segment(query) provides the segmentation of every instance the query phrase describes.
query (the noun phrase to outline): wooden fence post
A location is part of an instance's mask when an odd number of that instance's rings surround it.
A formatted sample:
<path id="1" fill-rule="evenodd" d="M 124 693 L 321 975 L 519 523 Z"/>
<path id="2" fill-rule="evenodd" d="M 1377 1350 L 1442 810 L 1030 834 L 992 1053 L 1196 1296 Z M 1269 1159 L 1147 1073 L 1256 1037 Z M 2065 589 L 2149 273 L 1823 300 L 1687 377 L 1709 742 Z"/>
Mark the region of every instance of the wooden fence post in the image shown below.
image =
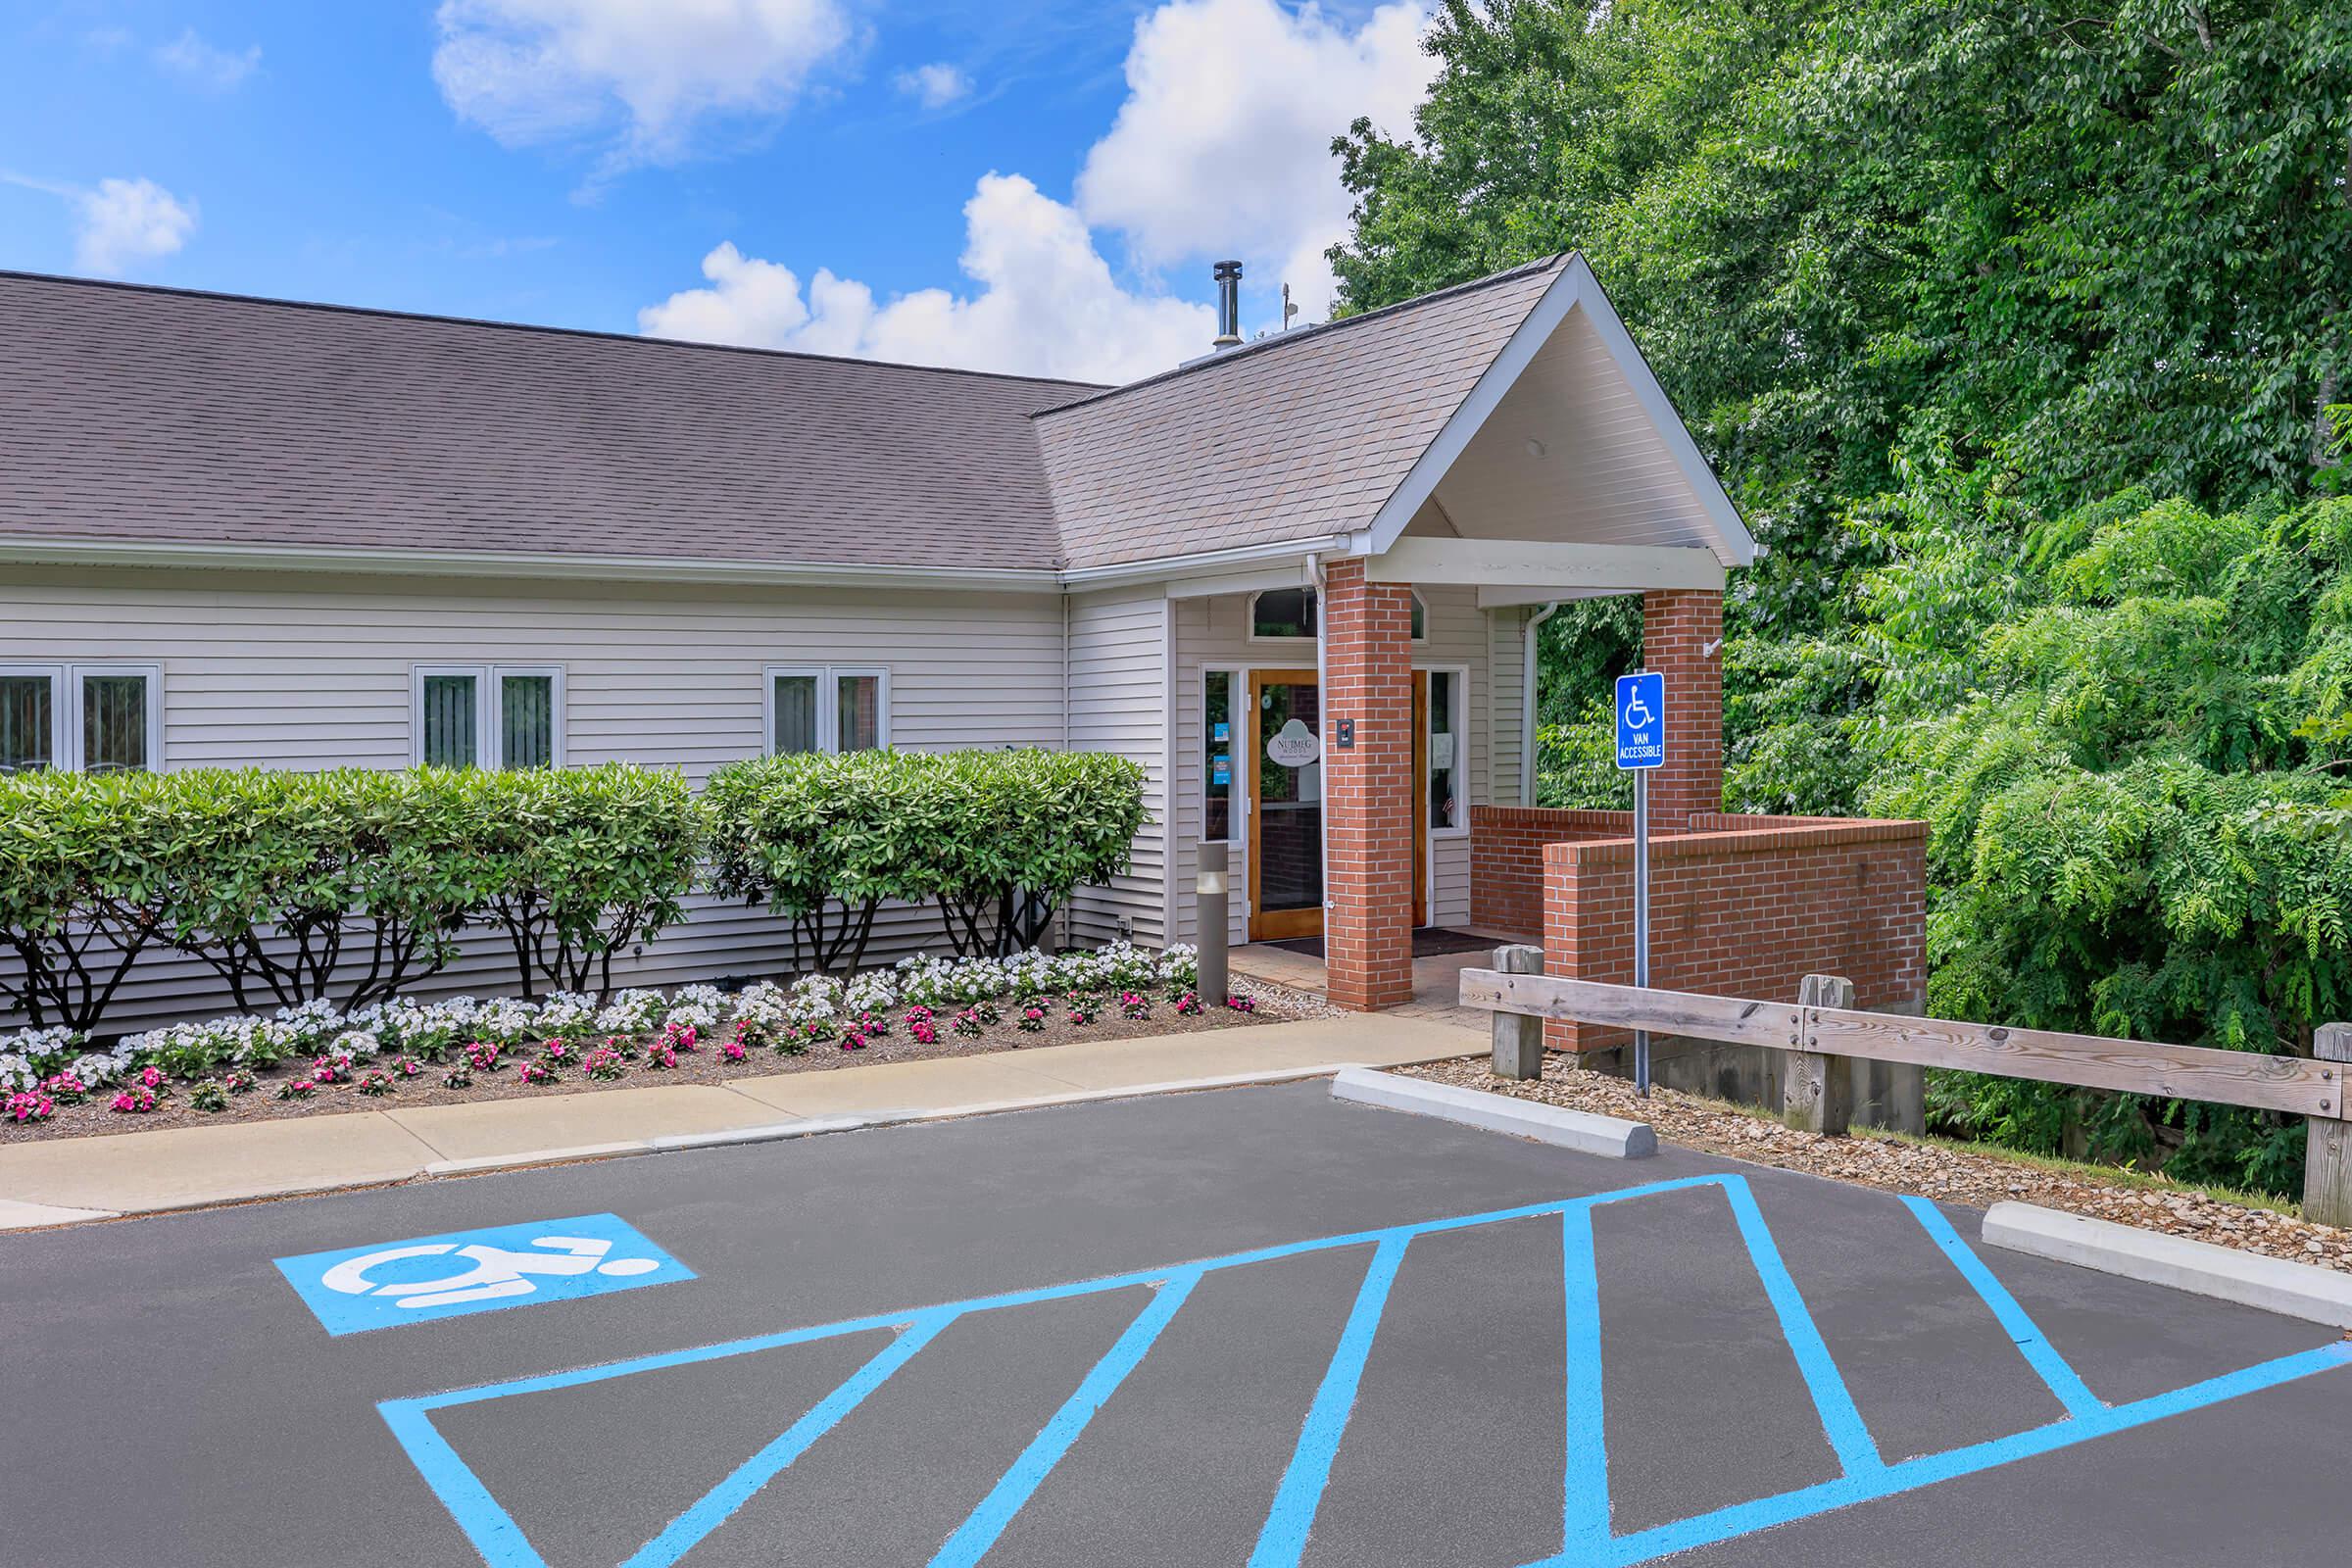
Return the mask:
<path id="1" fill-rule="evenodd" d="M 1541 1080 L 1544 1058 L 1543 1018 L 1497 1010 L 1492 1013 L 1492 1072 L 1498 1077 L 1517 1080 Z M 1516 974 L 1543 974 L 1543 949 L 1532 946 L 1506 946 L 1494 953 L 1494 968 L 1500 972 Z"/>
<path id="2" fill-rule="evenodd" d="M 2352 1226 L 2352 1120 L 2345 1119 L 2346 1108 L 2341 1090 L 2348 1064 L 2352 1064 L 2352 1024 L 2330 1023 L 2315 1029 L 2314 1055 L 2323 1063 L 2333 1063 L 2334 1083 L 2338 1090 L 2329 1114 L 2307 1116 L 2308 1135 L 2302 1217 L 2312 1222 L 2336 1226 Z"/>
<path id="3" fill-rule="evenodd" d="M 1839 1137 L 1847 1132 L 1851 1113 L 1851 1066 L 1845 1058 L 1803 1048 L 1810 1044 L 1810 1009 L 1817 1007 L 1846 1009 L 1852 1007 L 1854 991 L 1851 981 L 1842 977 L 1809 973 L 1801 981 L 1798 1002 L 1799 1029 L 1806 1035 L 1783 1058 L 1783 1120 L 1792 1129 Z"/>

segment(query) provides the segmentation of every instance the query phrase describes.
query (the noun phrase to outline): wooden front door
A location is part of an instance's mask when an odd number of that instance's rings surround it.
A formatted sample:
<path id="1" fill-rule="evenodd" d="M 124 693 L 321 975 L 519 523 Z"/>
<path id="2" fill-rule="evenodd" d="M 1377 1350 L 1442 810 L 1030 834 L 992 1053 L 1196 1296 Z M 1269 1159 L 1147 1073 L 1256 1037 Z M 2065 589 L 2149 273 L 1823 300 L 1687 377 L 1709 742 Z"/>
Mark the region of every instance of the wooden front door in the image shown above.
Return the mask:
<path id="1" fill-rule="evenodd" d="M 1249 767 L 1249 936 L 1253 941 L 1318 936 L 1323 933 L 1323 767 L 1317 744 L 1314 760 L 1297 760 L 1308 753 L 1301 740 L 1319 741 L 1323 727 L 1317 672 L 1311 669 L 1256 669 L 1250 674 L 1249 709 L 1240 738 L 1248 748 L 1237 757 L 1237 769 Z M 1411 924 L 1427 924 L 1427 674 L 1416 671 L 1413 678 L 1411 816 L 1413 845 Z"/>

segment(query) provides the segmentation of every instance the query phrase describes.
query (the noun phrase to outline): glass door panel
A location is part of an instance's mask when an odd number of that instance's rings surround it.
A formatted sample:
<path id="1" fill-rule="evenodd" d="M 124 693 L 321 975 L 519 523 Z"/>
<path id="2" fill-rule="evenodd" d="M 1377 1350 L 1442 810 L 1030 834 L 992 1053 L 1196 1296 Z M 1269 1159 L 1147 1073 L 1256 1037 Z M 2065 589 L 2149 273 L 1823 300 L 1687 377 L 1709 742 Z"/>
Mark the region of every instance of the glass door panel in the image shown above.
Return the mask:
<path id="1" fill-rule="evenodd" d="M 1319 688 L 1312 671 L 1254 671 L 1251 683 L 1252 735 L 1250 752 L 1255 787 L 1252 793 L 1250 860 L 1252 891 L 1250 930 L 1253 940 L 1317 935 L 1323 929 L 1322 787 Z"/>

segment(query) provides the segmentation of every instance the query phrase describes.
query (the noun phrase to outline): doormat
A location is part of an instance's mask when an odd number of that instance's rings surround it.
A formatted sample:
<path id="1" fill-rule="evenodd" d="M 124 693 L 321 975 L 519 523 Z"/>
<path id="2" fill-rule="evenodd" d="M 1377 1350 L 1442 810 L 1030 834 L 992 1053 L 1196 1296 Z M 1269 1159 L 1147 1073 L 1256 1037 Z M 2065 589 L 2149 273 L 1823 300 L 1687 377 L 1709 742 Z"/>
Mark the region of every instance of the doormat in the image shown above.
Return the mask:
<path id="1" fill-rule="evenodd" d="M 1411 954 L 1414 958 L 1430 957 L 1496 948 L 1506 944 L 1495 939 L 1440 927 L 1426 927 L 1413 930 Z M 1257 945 L 1318 958 L 1326 956 L 1324 940 L 1321 935 L 1262 943 Z"/>

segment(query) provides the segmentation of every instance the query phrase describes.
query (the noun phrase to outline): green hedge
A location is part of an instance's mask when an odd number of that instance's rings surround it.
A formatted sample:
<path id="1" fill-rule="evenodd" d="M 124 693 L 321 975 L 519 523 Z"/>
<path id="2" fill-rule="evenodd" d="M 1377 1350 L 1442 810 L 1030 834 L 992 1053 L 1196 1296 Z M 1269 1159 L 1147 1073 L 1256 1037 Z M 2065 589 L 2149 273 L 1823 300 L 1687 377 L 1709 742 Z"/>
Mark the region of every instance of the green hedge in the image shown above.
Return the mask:
<path id="1" fill-rule="evenodd" d="M 826 971 L 858 966 L 881 901 L 930 902 L 939 906 L 949 941 L 962 954 L 1002 954 L 1032 945 L 1075 888 L 1106 882 L 1128 866 L 1135 836 L 1146 823 L 1142 768 L 1131 760 L 1103 754 L 1013 750 L 1005 752 L 805 754 L 732 763 L 713 774 L 706 796 L 711 817 L 710 863 L 713 890 L 790 917 L 805 951 Z"/>
<path id="2" fill-rule="evenodd" d="M 612 957 L 677 922 L 700 866 L 714 893 L 765 906 L 792 919 L 803 956 L 826 971 L 858 966 L 882 900 L 935 904 L 958 953 L 1002 953 L 1032 945 L 1071 890 L 1122 872 L 1144 818 L 1141 768 L 1108 755 L 1022 752 L 805 756 L 751 760 L 719 769 L 700 802 L 677 771 L 615 763 L 573 769 L 278 772 L 254 769 L 102 776 L 39 772 L 0 777 L 0 938 L 19 962 L 0 974 L 0 1002 L 34 1021 L 94 1032 L 135 963 L 162 947 L 196 956 L 221 977 L 240 1011 L 326 997 L 350 1007 L 396 995 L 446 966 L 469 924 L 506 936 L 526 997 L 544 981 L 565 990 L 610 990 Z"/>
<path id="3" fill-rule="evenodd" d="M 330 996 L 350 1007 L 391 996 L 444 967 L 466 924 L 489 921 L 510 936 L 527 996 L 540 976 L 573 988 L 608 983 L 611 955 L 679 919 L 701 843 L 701 812 L 678 772 L 620 765 L 535 771 L 192 770 L 157 775 L 19 774 L 0 779 L 0 937 L 21 960 L 22 977 L 0 980 L 0 996 L 34 1021 L 92 1030 L 140 956 L 164 945 L 201 959 L 221 977 L 240 1011 Z"/>

